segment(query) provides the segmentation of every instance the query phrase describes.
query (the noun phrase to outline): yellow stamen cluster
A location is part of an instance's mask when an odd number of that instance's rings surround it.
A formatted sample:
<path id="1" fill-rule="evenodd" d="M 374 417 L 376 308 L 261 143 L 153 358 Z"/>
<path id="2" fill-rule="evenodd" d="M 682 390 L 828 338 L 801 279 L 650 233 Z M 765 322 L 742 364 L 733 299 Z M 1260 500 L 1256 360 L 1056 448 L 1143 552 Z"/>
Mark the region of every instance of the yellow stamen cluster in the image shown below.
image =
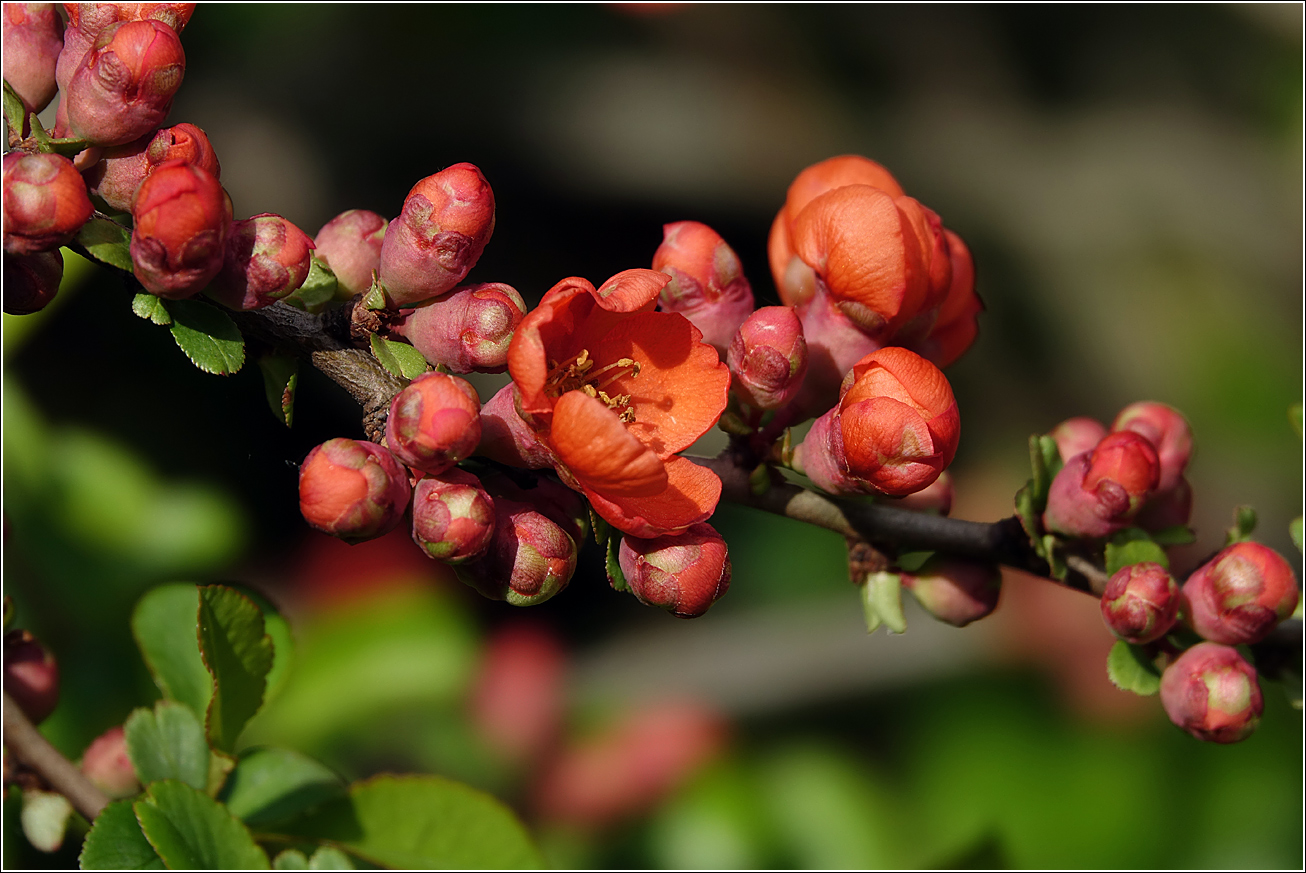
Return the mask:
<path id="1" fill-rule="evenodd" d="M 556 398 L 569 391 L 580 390 L 604 403 L 610 409 L 619 410 L 620 419 L 628 424 L 636 419 L 630 406 L 631 394 L 611 396 L 601 389 L 628 374 L 632 379 L 639 375 L 641 365 L 632 359 L 624 357 L 613 363 L 596 369 L 587 349 L 583 349 L 577 356 L 562 364 L 549 359 L 550 371 L 546 379 L 545 391 L 552 397 Z"/>

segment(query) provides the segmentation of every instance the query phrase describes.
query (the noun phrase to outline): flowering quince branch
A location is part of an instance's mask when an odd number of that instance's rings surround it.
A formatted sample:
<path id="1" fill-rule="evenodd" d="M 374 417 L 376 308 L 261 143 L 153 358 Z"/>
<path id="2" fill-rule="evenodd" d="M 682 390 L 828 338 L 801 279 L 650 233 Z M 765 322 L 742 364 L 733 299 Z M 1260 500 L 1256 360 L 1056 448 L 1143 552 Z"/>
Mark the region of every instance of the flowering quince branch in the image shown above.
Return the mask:
<path id="1" fill-rule="evenodd" d="M 68 799 L 75 810 L 88 820 L 93 822 L 110 800 L 75 766 L 41 735 L 16 702 L 5 692 L 4 697 L 3 723 L 5 747 L 56 791 Z"/>

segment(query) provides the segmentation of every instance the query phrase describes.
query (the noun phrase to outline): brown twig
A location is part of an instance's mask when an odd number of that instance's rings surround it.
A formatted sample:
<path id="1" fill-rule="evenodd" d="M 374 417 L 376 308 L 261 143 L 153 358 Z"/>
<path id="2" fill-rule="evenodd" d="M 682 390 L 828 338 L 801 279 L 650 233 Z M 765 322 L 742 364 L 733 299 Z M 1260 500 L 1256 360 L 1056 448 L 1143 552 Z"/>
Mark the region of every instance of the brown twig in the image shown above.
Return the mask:
<path id="1" fill-rule="evenodd" d="M 109 802 L 108 798 L 74 765 L 44 738 L 8 694 L 3 694 L 3 724 L 5 749 L 26 767 L 37 774 L 53 789 L 67 798 L 75 810 L 89 821 L 93 821 Z"/>

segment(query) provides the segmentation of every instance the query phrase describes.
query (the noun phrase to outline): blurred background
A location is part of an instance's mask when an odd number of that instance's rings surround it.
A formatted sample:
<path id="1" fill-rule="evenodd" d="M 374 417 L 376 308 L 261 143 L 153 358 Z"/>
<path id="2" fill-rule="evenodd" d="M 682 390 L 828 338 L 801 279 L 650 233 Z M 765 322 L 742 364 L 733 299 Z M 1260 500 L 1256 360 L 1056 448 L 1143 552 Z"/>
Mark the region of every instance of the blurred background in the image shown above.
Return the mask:
<path id="1" fill-rule="evenodd" d="M 1113 689 L 1103 667 L 1111 639 L 1091 598 L 1012 573 L 995 616 L 959 631 L 909 609 L 906 635 L 867 637 L 838 536 L 728 505 L 714 519 L 735 564 L 730 593 L 703 618 L 685 623 L 609 589 L 591 544 L 568 591 L 530 612 L 483 600 L 414 548 L 403 531 L 357 548 L 311 533 L 297 512 L 296 467 L 311 447 L 332 436 L 362 436 L 357 407 L 324 376 L 302 373 L 293 430 L 270 415 L 256 366 L 224 379 L 189 367 L 166 331 L 132 315 L 122 279 L 70 257 L 63 291 L 42 314 L 4 320 L 4 587 L 28 626 L 61 658 L 63 702 L 43 729 L 68 755 L 157 696 L 130 637 L 129 614 L 141 592 L 167 581 L 234 581 L 262 591 L 288 614 L 297 645 L 289 681 L 251 724 L 245 741 L 296 747 L 354 778 L 388 770 L 444 773 L 494 791 L 526 815 L 554 865 L 613 867 L 1300 867 L 1302 863 L 1302 720 L 1271 681 L 1260 731 L 1236 747 L 1204 746 L 1168 724 L 1158 702 Z M 496 232 L 470 279 L 511 283 L 531 303 L 558 280 L 648 266 L 665 222 L 693 219 L 713 225 L 740 254 L 760 303 L 778 303 L 765 258 L 766 233 L 795 173 L 826 156 L 854 152 L 878 160 L 971 245 L 986 310 L 975 347 L 949 370 L 966 428 L 954 468 L 959 518 L 1003 518 L 1028 474 L 1026 438 L 1076 414 L 1108 421 L 1129 401 L 1163 400 L 1189 416 L 1198 446 L 1191 468 L 1198 539 L 1175 563 L 1189 569 L 1218 547 L 1238 503 L 1259 510 L 1258 537 L 1302 567 L 1286 528 L 1302 510 L 1302 443 L 1286 413 L 1302 396 L 1302 6 L 1295 4 L 1168 6 L 414 6 L 202 4 L 183 35 L 189 65 L 168 123 L 195 122 L 211 137 L 238 217 L 277 211 L 310 233 L 348 207 L 395 215 L 413 182 L 459 160 L 479 165 L 497 194 Z M 5 804 L 5 866 L 74 865 L 76 845 L 48 857 L 27 850 Z"/>

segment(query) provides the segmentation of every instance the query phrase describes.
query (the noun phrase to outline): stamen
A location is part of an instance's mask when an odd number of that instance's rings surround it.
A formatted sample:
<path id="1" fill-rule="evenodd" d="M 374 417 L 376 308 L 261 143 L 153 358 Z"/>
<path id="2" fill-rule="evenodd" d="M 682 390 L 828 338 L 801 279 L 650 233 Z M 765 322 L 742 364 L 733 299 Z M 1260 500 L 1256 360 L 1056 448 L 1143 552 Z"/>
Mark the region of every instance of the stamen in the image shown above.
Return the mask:
<path id="1" fill-rule="evenodd" d="M 630 408 L 631 394 L 622 394 L 611 396 L 601 389 L 628 375 L 632 378 L 639 376 L 640 364 L 633 359 L 624 357 L 613 363 L 594 371 L 595 361 L 589 357 L 588 349 L 583 349 L 575 357 L 564 363 L 548 360 L 550 371 L 546 379 L 546 391 L 555 398 L 569 391 L 581 390 L 588 396 L 598 399 L 611 409 L 620 410 L 619 417 L 625 424 L 635 421 L 634 411 Z"/>

